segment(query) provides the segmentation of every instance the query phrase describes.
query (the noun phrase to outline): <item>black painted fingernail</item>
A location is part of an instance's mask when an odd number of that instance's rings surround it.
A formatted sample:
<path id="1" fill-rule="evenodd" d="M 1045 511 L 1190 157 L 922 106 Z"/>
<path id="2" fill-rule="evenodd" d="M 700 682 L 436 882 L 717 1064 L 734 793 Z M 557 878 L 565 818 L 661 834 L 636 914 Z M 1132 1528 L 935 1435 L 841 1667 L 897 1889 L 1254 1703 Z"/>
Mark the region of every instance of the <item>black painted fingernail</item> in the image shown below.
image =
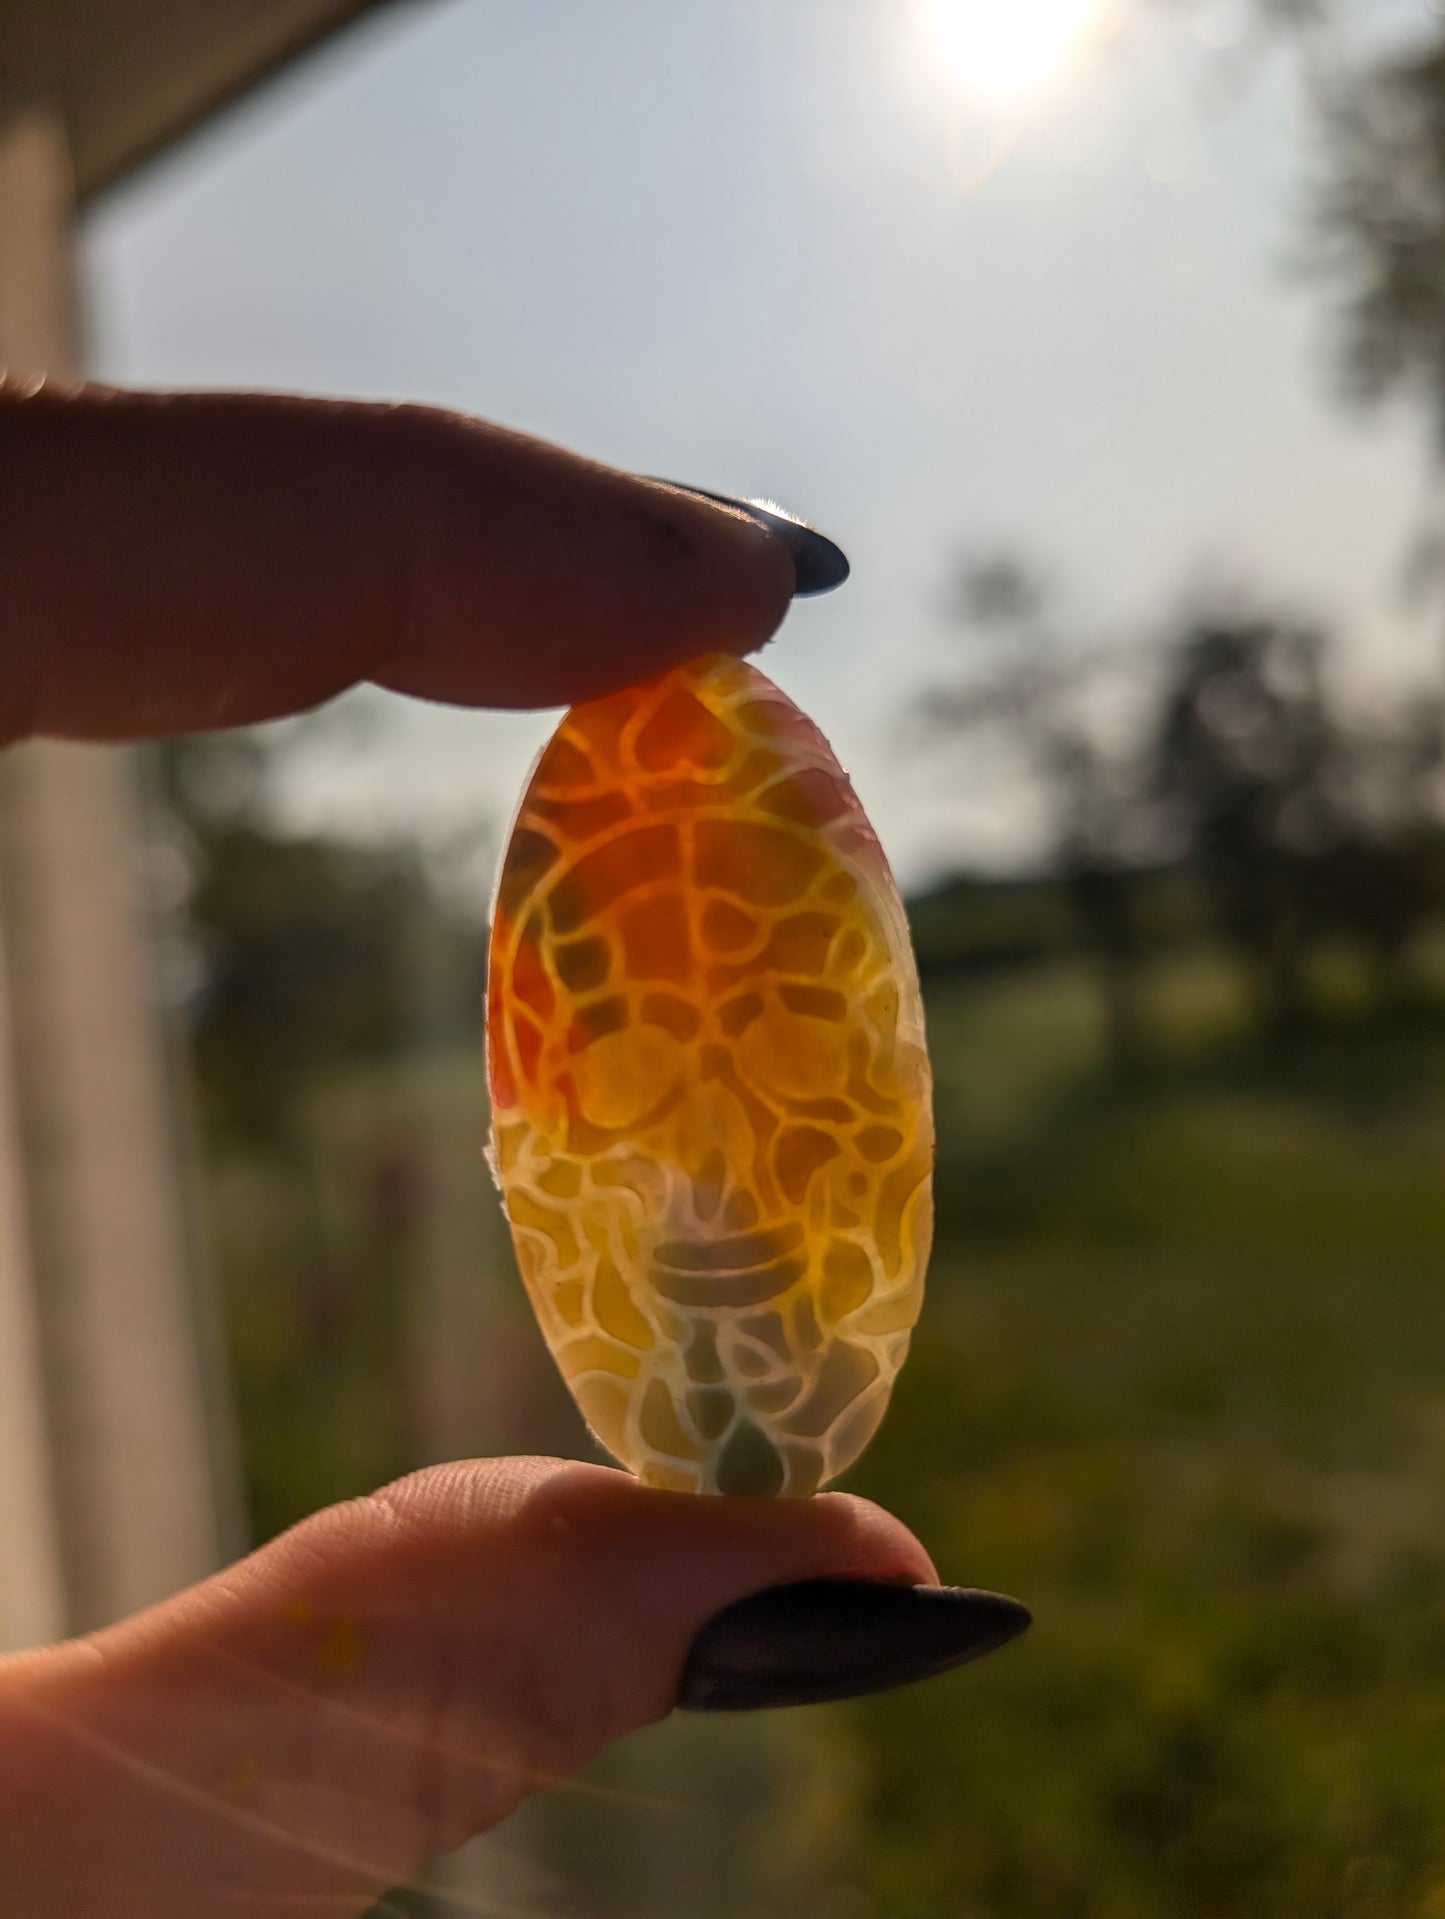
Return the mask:
<path id="1" fill-rule="evenodd" d="M 822 594 L 843 584 L 849 576 L 850 565 L 843 551 L 831 540 L 772 502 L 747 500 L 669 480 L 655 480 L 659 484 L 739 510 L 782 539 L 792 555 L 795 572 L 795 596 Z"/>
<path id="2" fill-rule="evenodd" d="M 829 1578 L 774 1587 L 735 1603 L 705 1625 L 693 1644 L 682 1677 L 678 1706 L 693 1711 L 747 1710 L 821 1703 L 901 1687 L 983 1656 L 1025 1632 L 1032 1616 L 1019 1601 L 991 1592 L 952 1587 L 903 1586 L 870 1581 Z"/>

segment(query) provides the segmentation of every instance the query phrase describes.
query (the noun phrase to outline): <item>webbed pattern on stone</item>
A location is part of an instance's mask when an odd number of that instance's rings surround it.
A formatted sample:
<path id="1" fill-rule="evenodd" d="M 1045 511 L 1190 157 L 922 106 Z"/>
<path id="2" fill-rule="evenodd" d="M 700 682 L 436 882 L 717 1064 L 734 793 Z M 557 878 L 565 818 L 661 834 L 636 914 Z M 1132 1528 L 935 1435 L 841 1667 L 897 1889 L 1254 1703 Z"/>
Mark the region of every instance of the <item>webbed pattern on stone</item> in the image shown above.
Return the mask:
<path id="1" fill-rule="evenodd" d="M 494 1161 L 525 1282 L 548 1344 L 590 1427 L 606 1448 L 650 1485 L 745 1495 L 808 1495 L 846 1469 L 877 1430 L 918 1315 L 931 1236 L 931 1087 L 916 971 L 901 902 L 878 842 L 826 741 L 793 703 L 752 666 L 715 656 L 567 714 L 537 763 L 505 853 L 493 918 L 487 1019 Z"/>

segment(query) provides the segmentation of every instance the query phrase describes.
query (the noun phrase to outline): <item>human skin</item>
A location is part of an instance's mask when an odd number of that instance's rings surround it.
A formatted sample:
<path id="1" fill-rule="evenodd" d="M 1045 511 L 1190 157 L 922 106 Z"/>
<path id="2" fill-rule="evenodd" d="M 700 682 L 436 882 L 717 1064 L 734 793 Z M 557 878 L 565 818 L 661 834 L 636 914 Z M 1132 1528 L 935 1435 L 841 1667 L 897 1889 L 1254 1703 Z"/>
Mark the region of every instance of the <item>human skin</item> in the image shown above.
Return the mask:
<path id="1" fill-rule="evenodd" d="M 703 1500 L 644 1488 L 616 1470 L 555 1460 L 506 1459 L 442 1465 L 312 1518 L 230 1569 L 134 1619 L 80 1640 L 0 1660 L 0 1901 L 32 1919 L 272 1919 L 272 1914 L 351 1914 L 628 1732 L 671 1711 L 693 1636 L 725 1605 L 770 1586 L 827 1575 L 934 1584 L 929 1557 L 898 1520 L 844 1494 L 793 1502 Z M 472 420 L 433 411 L 240 396 L 160 396 L 0 385 L 0 745 L 33 736 L 116 741 L 244 725 L 310 707 L 359 682 L 465 706 L 524 707 L 593 698 L 705 651 L 753 652 L 781 621 L 794 581 L 786 550 L 746 517 Z"/>

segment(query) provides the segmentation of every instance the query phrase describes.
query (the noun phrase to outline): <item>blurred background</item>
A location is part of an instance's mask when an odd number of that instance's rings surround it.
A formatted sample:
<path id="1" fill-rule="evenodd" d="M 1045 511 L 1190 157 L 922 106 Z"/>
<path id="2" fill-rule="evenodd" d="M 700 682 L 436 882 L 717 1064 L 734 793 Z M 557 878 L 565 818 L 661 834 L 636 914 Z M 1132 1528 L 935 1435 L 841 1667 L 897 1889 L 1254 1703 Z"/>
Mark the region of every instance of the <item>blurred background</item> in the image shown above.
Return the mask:
<path id="1" fill-rule="evenodd" d="M 764 664 L 836 743 L 909 895 L 937 1071 L 939 1235 L 926 1314 L 883 1432 L 848 1484 L 898 1510 L 953 1580 L 1016 1592 L 1036 1609 L 1033 1634 L 977 1671 L 858 1706 L 658 1727 L 392 1900 L 392 1908 L 642 1919 L 1445 1919 L 1445 516 L 1445 15 L 1417 0 L 432 0 L 410 5 L 27 6 L 0 5 L 0 352 L 15 365 L 142 385 L 256 387 L 433 401 L 485 414 L 621 465 L 787 504 L 843 543 L 855 572 L 842 594 L 796 608 Z M 296 723 L 127 756 L 33 747 L 0 760 L 0 906 L 10 1045 L 0 1048 L 0 1622 L 10 1645 L 113 1617 L 332 1501 L 430 1460 L 495 1449 L 593 1453 L 532 1325 L 485 1168 L 480 1016 L 490 878 L 520 780 L 554 716 L 462 714 L 362 693 Z"/>

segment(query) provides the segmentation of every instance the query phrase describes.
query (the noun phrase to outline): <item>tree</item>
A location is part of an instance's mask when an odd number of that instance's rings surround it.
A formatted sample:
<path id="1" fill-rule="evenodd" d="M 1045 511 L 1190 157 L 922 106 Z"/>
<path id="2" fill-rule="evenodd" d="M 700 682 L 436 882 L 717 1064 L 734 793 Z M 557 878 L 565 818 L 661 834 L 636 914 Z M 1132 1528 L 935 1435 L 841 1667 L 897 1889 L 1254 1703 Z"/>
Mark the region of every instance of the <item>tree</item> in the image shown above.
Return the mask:
<path id="1" fill-rule="evenodd" d="M 1418 396 L 1433 413 L 1441 448 L 1445 452 L 1445 36 L 1335 86 L 1324 102 L 1327 170 L 1312 213 L 1317 269 L 1342 290 L 1340 357 L 1347 390 L 1360 401 L 1375 402 L 1396 393 Z"/>
<path id="2" fill-rule="evenodd" d="M 354 844 L 333 836 L 288 834 L 271 819 L 266 798 L 282 757 L 294 748 L 294 731 L 279 740 L 254 733 L 177 740 L 156 750 L 161 833 L 184 875 L 176 935 L 185 952 L 178 970 L 188 989 L 187 1017 L 204 1120 L 212 1129 L 256 1142 L 284 1141 L 299 1104 L 322 1076 L 341 1065 L 393 1053 L 406 1042 L 468 1033 L 476 1026 L 483 987 L 484 931 L 480 900 L 471 916 L 446 911 L 421 850 L 411 845 Z"/>
<path id="3" fill-rule="evenodd" d="M 1153 752 L 1156 788 L 1214 898 L 1221 932 L 1253 972 L 1266 1024 L 1278 1032 L 1298 1025 L 1306 1009 L 1305 957 L 1314 926 L 1309 895 L 1309 861 L 1339 836 L 1325 773 L 1334 737 L 1322 680 L 1323 636 L 1310 628 L 1264 618 L 1228 615 L 1188 622 L 1168 648 L 1170 659 Z"/>
<path id="4" fill-rule="evenodd" d="M 1187 852 L 1212 893 L 1218 929 L 1250 967 L 1265 1025 L 1276 1033 L 1298 1026 L 1308 1011 L 1310 951 L 1326 938 L 1348 940 L 1370 961 L 1380 999 L 1397 997 L 1409 949 L 1442 908 L 1445 715 L 1438 692 L 1419 691 L 1380 716 L 1344 714 L 1327 694 L 1327 639 L 1316 627 L 1281 616 L 1228 611 L 1187 620 L 1167 646 L 1168 669 L 1152 752 L 1156 789 Z"/>
<path id="5" fill-rule="evenodd" d="M 1377 1000 L 1386 1005 L 1407 998 L 1412 985 L 1408 969 L 1413 950 L 1445 904 L 1445 709 L 1438 690 L 1416 692 L 1376 719 L 1358 721 L 1338 736 L 1331 769 L 1332 802 L 1343 827 L 1321 858 L 1317 880 L 1330 908 L 1332 924 L 1362 950 L 1371 967 Z"/>
<path id="6" fill-rule="evenodd" d="M 1122 660 L 1121 652 L 1066 639 L 1053 616 L 1050 593 L 1039 570 L 1014 553 L 999 552 L 962 562 L 949 612 L 953 623 L 978 640 L 983 658 L 949 683 L 931 690 L 924 703 L 931 727 L 955 739 L 991 733 L 1024 768 L 1045 800 L 1048 865 L 1067 893 L 1085 949 L 1095 964 L 1105 1014 L 1110 1058 L 1121 1070 L 1136 1066 L 1147 1050 L 1140 985 L 1142 945 L 1134 894 L 1135 871 L 1151 845 L 1153 824 L 1148 798 L 1138 783 L 1136 758 L 1095 697 Z"/>
<path id="7" fill-rule="evenodd" d="M 434 1405 L 445 1359 L 477 1380 L 499 1335 L 484 1307 L 451 1312 L 452 1301 L 481 1299 L 474 1271 L 497 1241 L 485 1204 L 481 1036 L 485 943 L 483 890 L 452 900 L 420 846 L 355 844 L 333 835 L 288 833 L 275 816 L 271 790 L 300 729 L 170 741 L 154 756 L 153 859 L 164 884 L 169 982 L 189 1047 L 209 1219 L 214 1235 L 255 1531 L 264 1538 L 309 1510 L 407 1470 L 436 1450 Z M 443 1197 L 455 1138 L 480 1212 L 472 1238 L 453 1237 Z M 446 1085 L 450 1052 L 469 1062 L 477 1094 L 459 1130 L 453 1105 L 431 1108 L 419 1088 Z M 512 1367 L 519 1395 L 541 1367 Z"/>

